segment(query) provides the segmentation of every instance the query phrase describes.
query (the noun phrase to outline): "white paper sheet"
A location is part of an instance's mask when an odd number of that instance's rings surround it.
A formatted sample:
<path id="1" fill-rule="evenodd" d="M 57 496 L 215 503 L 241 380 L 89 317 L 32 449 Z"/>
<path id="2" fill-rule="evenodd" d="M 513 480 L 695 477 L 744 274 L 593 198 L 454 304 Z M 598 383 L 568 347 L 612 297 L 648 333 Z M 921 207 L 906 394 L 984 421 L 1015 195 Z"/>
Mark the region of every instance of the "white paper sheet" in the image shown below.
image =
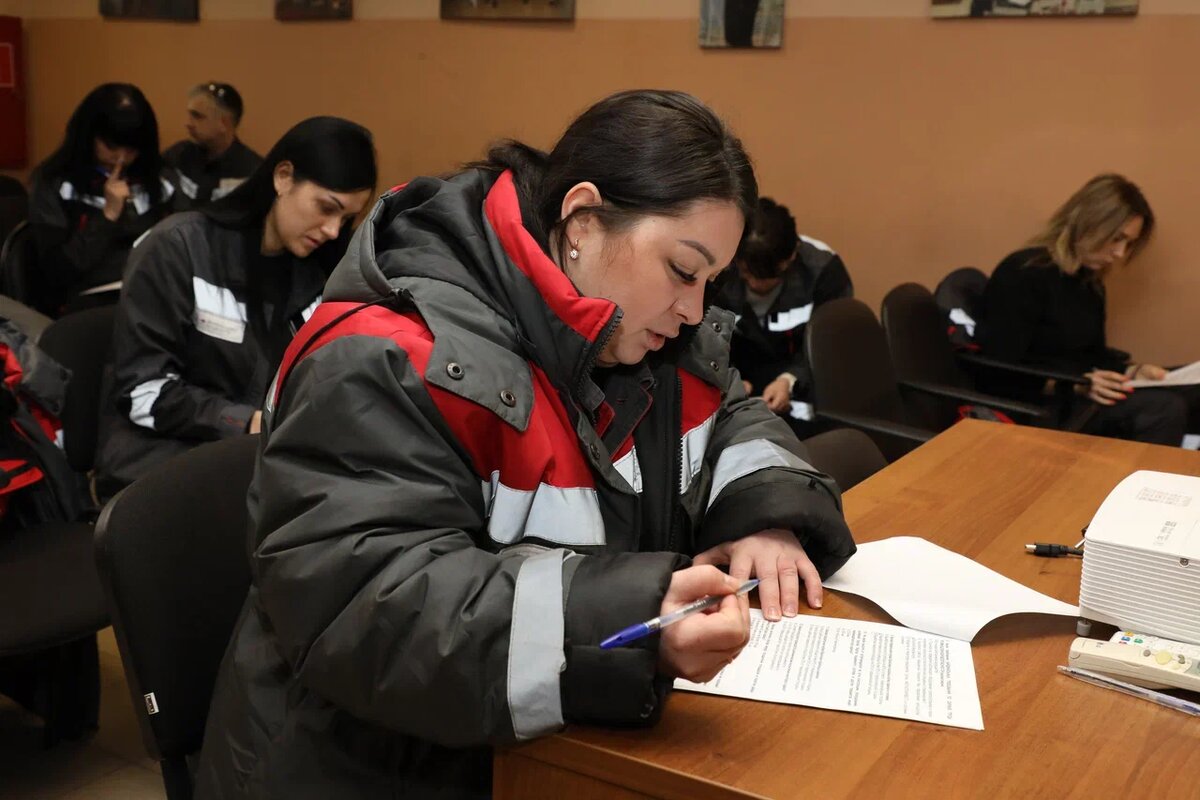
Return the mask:
<path id="1" fill-rule="evenodd" d="M 884 624 L 804 615 L 768 623 L 757 609 L 751 609 L 751 640 L 736 659 L 707 684 L 697 684 L 679 678 L 674 687 L 689 691 L 899 718 L 982 731 L 983 721 L 969 643 Z"/>
<path id="2" fill-rule="evenodd" d="M 970 642 L 982 627 L 995 618 L 1014 613 L 1042 613 L 1069 616 L 1078 616 L 1078 608 L 1035 591 L 977 563 L 970 559 L 917 537 L 895 537 L 859 545 L 856 554 L 836 573 L 824 582 L 825 587 L 862 596 L 876 603 L 905 626 Z"/>
<path id="3" fill-rule="evenodd" d="M 1200 360 L 1190 364 L 1168 372 L 1163 380 L 1157 380 L 1138 379 L 1129 381 L 1130 385 L 1136 388 L 1143 387 L 1182 386 L 1200 384 Z"/>

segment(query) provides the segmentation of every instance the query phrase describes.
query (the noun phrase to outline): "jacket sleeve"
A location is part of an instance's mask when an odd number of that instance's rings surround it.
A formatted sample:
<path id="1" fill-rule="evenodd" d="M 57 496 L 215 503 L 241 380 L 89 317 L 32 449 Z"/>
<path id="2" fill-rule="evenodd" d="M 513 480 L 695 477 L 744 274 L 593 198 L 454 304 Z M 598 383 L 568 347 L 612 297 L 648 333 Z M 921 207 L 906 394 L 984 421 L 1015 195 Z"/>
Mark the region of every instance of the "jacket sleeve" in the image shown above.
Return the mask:
<path id="1" fill-rule="evenodd" d="M 114 384 L 117 408 L 134 423 L 169 437 L 207 441 L 244 433 L 255 408 L 187 382 L 188 338 L 193 334 L 194 296 L 191 257 L 178 228 L 159 229 L 151 232 L 131 253 L 129 273 L 124 281 L 114 334 Z"/>
<path id="2" fill-rule="evenodd" d="M 567 721 L 634 724 L 652 720 L 662 702 L 663 682 L 656 679 L 657 645 L 650 636 L 643 646 L 601 651 L 596 645 L 602 636 L 658 613 L 672 572 L 687 561 L 676 554 L 648 553 L 586 556 L 524 544 L 501 550 L 487 539 L 482 484 L 402 347 L 371 335 L 338 338 L 304 358 L 288 375 L 279 407 L 266 415 L 267 438 L 251 498 L 256 542 L 252 567 L 262 609 L 285 657 L 301 685 L 356 717 L 445 746 L 460 747 L 530 738 L 557 730 Z"/>
<path id="3" fill-rule="evenodd" d="M 83 225 L 79 226 L 67 219 L 54 181 L 47 181 L 42 175 L 35 175 L 32 182 L 29 222 L 37 255 L 39 268 L 48 284 L 55 287 L 66 287 L 105 262 L 120 231 L 119 225 L 107 219 L 100 209 L 89 215 Z"/>
<path id="4" fill-rule="evenodd" d="M 761 401 L 746 398 L 737 370 L 730 370 L 723 401 L 704 457 L 711 471 L 708 506 L 697 540 L 698 551 L 769 528 L 791 529 L 824 579 L 840 568 L 857 549 L 842 514 L 841 497 L 834 481 L 807 462 L 807 452 L 785 422 L 771 412 Z"/>

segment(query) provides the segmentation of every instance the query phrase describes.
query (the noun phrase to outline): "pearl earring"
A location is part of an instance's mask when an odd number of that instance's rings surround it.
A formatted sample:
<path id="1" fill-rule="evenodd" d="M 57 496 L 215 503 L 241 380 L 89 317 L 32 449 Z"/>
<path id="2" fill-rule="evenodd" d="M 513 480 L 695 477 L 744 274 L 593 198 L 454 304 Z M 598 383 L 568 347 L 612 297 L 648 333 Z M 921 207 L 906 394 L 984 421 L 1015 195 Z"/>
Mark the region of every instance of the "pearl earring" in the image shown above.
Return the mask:
<path id="1" fill-rule="evenodd" d="M 579 252 L 578 247 L 579 245 L 578 240 L 572 244 L 572 247 L 568 253 L 569 258 L 572 260 L 577 260 L 579 256 Z"/>

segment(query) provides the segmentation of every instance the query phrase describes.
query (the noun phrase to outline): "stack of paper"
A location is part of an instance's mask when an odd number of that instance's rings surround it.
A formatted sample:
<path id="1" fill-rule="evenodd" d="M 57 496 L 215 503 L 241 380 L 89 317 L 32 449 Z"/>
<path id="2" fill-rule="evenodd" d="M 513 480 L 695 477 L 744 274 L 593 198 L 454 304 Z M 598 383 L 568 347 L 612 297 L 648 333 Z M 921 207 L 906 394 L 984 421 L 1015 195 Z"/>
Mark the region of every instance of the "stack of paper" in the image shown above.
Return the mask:
<path id="1" fill-rule="evenodd" d="M 1139 470 L 1126 478 L 1107 496 L 1087 530 L 1080 594 L 1080 610 L 1083 617 L 1187 642 L 1200 643 L 1200 477 Z"/>

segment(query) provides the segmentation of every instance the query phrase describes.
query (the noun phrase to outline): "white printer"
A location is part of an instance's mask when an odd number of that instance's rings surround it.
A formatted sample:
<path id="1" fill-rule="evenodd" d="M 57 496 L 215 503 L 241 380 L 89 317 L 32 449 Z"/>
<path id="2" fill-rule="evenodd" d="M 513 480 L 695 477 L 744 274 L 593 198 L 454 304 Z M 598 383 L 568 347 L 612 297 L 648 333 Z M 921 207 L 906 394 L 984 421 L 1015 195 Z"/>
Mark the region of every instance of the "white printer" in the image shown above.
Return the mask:
<path id="1" fill-rule="evenodd" d="M 1080 617 L 1193 644 L 1200 643 L 1200 477 L 1150 471 L 1137 471 L 1128 476 L 1107 496 L 1087 528 L 1080 591 Z"/>

